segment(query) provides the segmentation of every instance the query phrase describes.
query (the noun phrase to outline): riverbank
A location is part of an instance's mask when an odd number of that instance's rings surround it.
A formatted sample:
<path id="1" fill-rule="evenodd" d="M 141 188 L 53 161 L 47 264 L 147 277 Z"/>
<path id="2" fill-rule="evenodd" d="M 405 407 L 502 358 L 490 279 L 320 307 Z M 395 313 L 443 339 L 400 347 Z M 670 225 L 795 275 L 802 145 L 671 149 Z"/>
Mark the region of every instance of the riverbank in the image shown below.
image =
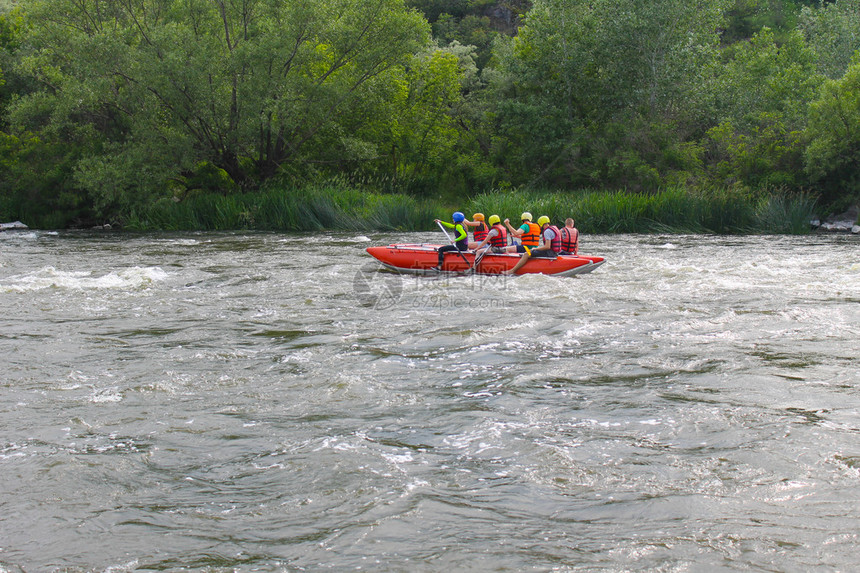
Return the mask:
<path id="1" fill-rule="evenodd" d="M 822 222 L 819 220 L 812 220 L 812 226 L 816 231 L 827 232 L 849 232 L 853 234 L 860 234 L 860 206 L 854 205 L 842 213 L 831 215 Z"/>
<path id="2" fill-rule="evenodd" d="M 469 216 L 476 212 L 495 214 L 517 221 L 524 210 L 536 216 L 546 215 L 560 225 L 568 217 L 574 218 L 580 231 L 588 233 L 638 233 L 803 234 L 810 233 L 816 207 L 815 199 L 805 194 L 768 194 L 720 190 L 693 192 L 682 189 L 671 189 L 655 193 L 630 193 L 622 191 L 591 191 L 567 192 L 538 190 L 494 191 L 476 196 L 460 205 L 448 206 L 432 199 L 393 194 L 381 194 L 333 184 L 299 190 L 273 189 L 258 193 L 227 195 L 201 195 L 179 202 L 163 200 L 145 211 L 132 213 L 124 227 L 135 230 L 234 230 L 239 229 L 281 231 L 362 230 L 433 230 L 433 219 L 448 219 L 452 210 L 461 210 Z"/>
<path id="3" fill-rule="evenodd" d="M 586 191 L 571 193 L 531 191 L 512 193 L 494 192 L 479 196 L 472 202 L 475 209 L 487 212 L 505 212 L 513 219 L 518 216 L 519 207 L 523 206 L 535 215 L 546 214 L 554 221 L 562 222 L 568 217 L 573 217 L 580 231 L 594 233 L 700 233 L 731 234 L 804 234 L 811 231 L 810 223 L 816 208 L 816 201 L 810 195 L 781 193 L 769 194 L 730 190 L 689 191 L 684 189 L 671 189 L 655 193 L 630 193 L 623 191 Z"/>
<path id="4" fill-rule="evenodd" d="M 448 220 L 454 210 L 463 211 L 468 217 L 477 212 L 518 221 L 521 213 L 528 210 L 536 217 L 546 215 L 558 225 L 571 216 L 582 233 L 806 234 L 816 229 L 834 228 L 831 218 L 820 224 L 815 223 L 819 206 L 812 195 L 722 189 L 699 191 L 676 188 L 653 193 L 587 190 L 573 192 L 541 190 L 494 190 L 453 205 L 441 198 L 374 192 L 336 182 L 299 188 L 270 188 L 259 192 L 228 194 L 198 194 L 180 200 L 164 198 L 145 208 L 128 212 L 117 220 L 99 222 L 97 228 L 120 228 L 136 231 L 212 231 L 251 230 L 284 232 L 345 231 L 414 231 L 435 230 L 434 219 Z M 53 228 L 47 221 L 27 220 L 31 228 Z M 56 214 L 51 214 L 50 221 L 57 221 Z M 91 223 L 76 226 L 94 228 Z"/>

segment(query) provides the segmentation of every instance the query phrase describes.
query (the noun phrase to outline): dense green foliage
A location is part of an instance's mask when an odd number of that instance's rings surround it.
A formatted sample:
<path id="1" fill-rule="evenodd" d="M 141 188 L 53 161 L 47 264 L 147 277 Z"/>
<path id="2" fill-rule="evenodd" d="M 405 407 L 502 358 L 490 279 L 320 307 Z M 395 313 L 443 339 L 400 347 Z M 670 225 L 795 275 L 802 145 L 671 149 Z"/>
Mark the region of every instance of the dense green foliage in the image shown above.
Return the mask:
<path id="1" fill-rule="evenodd" d="M 860 59 L 856 59 L 841 78 L 827 81 L 822 87 L 820 95 L 810 106 L 809 123 L 807 136 L 809 144 L 806 150 L 807 171 L 820 182 L 822 189 L 832 198 L 839 196 L 841 192 L 847 191 L 860 196 L 860 111 Z"/>
<path id="2" fill-rule="evenodd" d="M 17 0 L 0 0 L 0 218 L 49 227 L 114 222 L 137 228 L 371 228 L 420 227 L 444 205 L 474 205 L 508 196 L 540 205 L 546 196 L 548 214 L 562 218 L 572 213 L 590 230 L 804 231 L 795 218 L 807 210 L 840 206 L 860 199 L 860 0 L 431 0 Z M 510 204 L 504 217 L 524 208 Z"/>

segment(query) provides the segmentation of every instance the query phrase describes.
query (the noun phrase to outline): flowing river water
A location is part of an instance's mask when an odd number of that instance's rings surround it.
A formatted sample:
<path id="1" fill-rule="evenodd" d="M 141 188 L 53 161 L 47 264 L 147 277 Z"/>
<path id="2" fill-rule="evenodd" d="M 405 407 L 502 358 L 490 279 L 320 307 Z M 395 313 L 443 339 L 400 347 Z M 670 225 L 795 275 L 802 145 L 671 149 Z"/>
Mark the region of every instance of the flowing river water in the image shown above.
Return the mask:
<path id="1" fill-rule="evenodd" d="M 279 234 L 147 234 L 7 232 L 0 239 L 0 572 L 251 571 L 857 571 L 860 526 L 860 240 L 850 236 L 771 237 L 663 236 L 583 236 L 583 251 L 608 258 L 605 265 L 584 277 L 410 277 L 384 272 L 363 250 L 372 244 L 439 241 L 441 233 L 283 235 Z"/>

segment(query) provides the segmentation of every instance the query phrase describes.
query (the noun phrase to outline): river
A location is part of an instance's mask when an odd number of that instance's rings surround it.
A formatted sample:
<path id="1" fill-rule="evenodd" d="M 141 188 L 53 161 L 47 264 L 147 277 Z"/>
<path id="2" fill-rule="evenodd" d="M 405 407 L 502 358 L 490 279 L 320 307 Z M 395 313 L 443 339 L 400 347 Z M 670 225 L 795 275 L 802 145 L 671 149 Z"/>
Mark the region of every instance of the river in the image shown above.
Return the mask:
<path id="1" fill-rule="evenodd" d="M 6 232 L 0 243 L 0 572 L 251 571 L 857 571 L 860 490 L 860 240 L 842 235 L 732 237 L 652 235 L 583 236 L 583 252 L 607 257 L 607 263 L 584 277 L 410 277 L 381 272 L 364 248 L 392 242 L 438 241 L 441 233 L 340 233 L 305 236 L 255 233 L 157 234 Z"/>

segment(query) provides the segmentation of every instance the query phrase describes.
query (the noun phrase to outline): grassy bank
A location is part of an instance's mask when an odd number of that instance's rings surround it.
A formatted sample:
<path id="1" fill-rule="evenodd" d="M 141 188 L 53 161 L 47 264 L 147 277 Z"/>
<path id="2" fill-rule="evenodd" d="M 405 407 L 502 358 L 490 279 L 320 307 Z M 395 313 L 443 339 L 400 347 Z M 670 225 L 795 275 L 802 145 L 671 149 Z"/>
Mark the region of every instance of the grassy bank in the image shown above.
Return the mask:
<path id="1" fill-rule="evenodd" d="M 518 223 L 522 211 L 529 211 L 535 216 L 548 215 L 555 223 L 562 224 L 565 218 L 573 217 L 581 231 L 589 233 L 753 233 L 799 234 L 809 232 L 815 201 L 808 195 L 745 193 L 722 190 L 695 193 L 677 189 L 654 193 L 603 192 L 494 191 L 480 195 L 459 206 L 445 206 L 431 200 L 420 200 L 404 195 L 372 193 L 336 184 L 297 190 L 273 189 L 257 193 L 229 195 L 200 195 L 181 202 L 163 200 L 145 211 L 132 213 L 126 224 L 127 228 L 139 230 L 233 230 L 238 229 L 284 231 L 348 230 L 353 231 L 389 230 L 435 230 L 434 218 L 449 219 L 452 209 L 460 209 L 469 217 L 475 212 L 500 215 Z"/>
<path id="2" fill-rule="evenodd" d="M 404 195 L 372 193 L 342 186 L 319 186 L 296 190 L 272 189 L 255 193 L 227 195 L 209 194 L 196 196 L 181 202 L 162 200 L 146 210 L 132 213 L 125 226 L 134 230 L 235 230 L 240 229 L 274 231 L 310 231 L 333 230 L 358 231 L 385 230 L 423 230 L 434 228 L 433 219 L 446 217 L 447 209 L 425 200 L 418 200 Z"/>
<path id="3" fill-rule="evenodd" d="M 522 210 L 530 211 L 534 216 L 547 215 L 554 222 L 561 223 L 568 217 L 573 217 L 580 231 L 592 233 L 710 233 L 727 234 L 750 233 L 800 234 L 809 232 L 811 219 L 815 208 L 815 200 L 808 195 L 758 194 L 721 190 L 693 193 L 678 188 L 657 193 L 639 193 L 586 191 L 573 193 L 522 192 L 512 193 L 493 192 L 476 197 L 467 207 L 486 214 L 495 213 L 517 221 Z"/>

